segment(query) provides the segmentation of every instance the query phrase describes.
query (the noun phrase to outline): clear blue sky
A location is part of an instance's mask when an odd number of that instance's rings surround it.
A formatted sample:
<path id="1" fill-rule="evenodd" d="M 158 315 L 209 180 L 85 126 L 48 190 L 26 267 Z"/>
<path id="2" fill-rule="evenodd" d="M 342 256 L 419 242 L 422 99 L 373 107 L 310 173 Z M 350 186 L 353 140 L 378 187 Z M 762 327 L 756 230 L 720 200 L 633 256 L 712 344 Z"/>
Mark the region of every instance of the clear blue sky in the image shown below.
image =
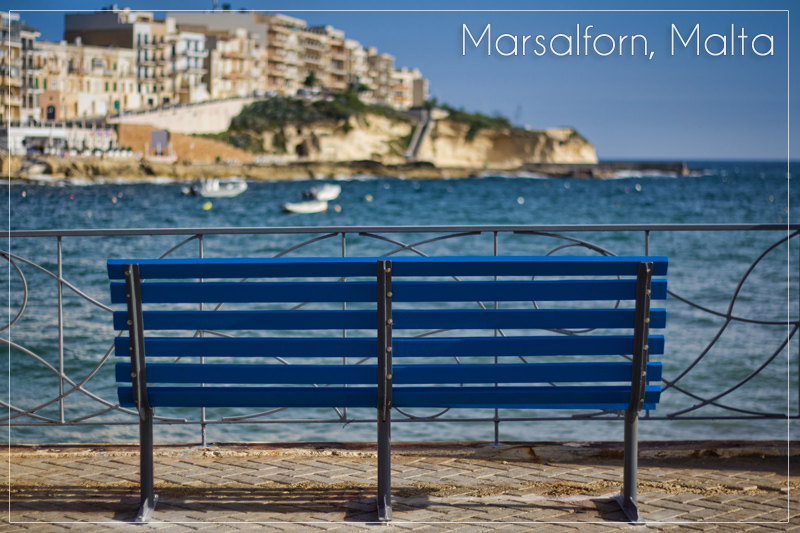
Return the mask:
<path id="1" fill-rule="evenodd" d="M 430 82 L 431 95 L 442 102 L 471 111 L 504 115 L 517 124 L 539 128 L 573 126 L 595 145 L 600 159 L 786 159 L 790 144 L 788 127 L 795 126 L 791 142 L 791 159 L 800 158 L 797 103 L 789 110 L 789 85 L 798 88 L 797 62 L 800 57 L 800 35 L 787 12 L 797 1 L 687 1 L 657 2 L 609 1 L 535 2 L 531 1 L 387 2 L 344 1 L 335 3 L 336 9 L 448 10 L 444 11 L 376 12 L 331 11 L 332 2 L 301 0 L 270 2 L 230 0 L 231 7 L 286 13 L 307 20 L 310 25 L 330 24 L 346 32 L 346 36 L 395 56 L 397 66 L 418 67 Z M 1 0 L 0 8 L 20 11 L 21 18 L 41 30 L 43 40 L 57 41 L 62 38 L 64 12 L 97 10 L 112 3 L 93 0 Z M 153 11 L 159 19 L 165 10 L 204 10 L 212 8 L 212 0 L 115 0 L 119 7 Z M 635 57 L 630 55 L 630 36 L 623 42 L 625 55 L 600 56 L 591 49 L 595 37 L 601 34 L 620 36 L 644 35 L 654 56 L 645 58 L 639 38 Z M 485 37 L 478 50 L 468 40 L 466 54 L 462 56 L 462 36 L 465 23 L 477 40 L 488 24 L 492 27 L 492 54 L 488 56 Z M 711 34 L 726 35 L 728 49 L 735 48 L 734 55 L 709 56 L 704 50 L 704 40 Z M 700 55 L 696 54 L 694 40 L 687 50 L 677 40 L 674 56 L 669 48 L 673 23 L 685 40 L 699 23 Z M 572 35 L 573 55 L 556 56 L 549 48 L 550 38 L 561 33 Z M 518 35 L 518 55 L 502 57 L 493 42 L 502 34 Z M 759 33 L 772 36 L 774 55 L 760 57 L 752 51 L 752 41 Z M 547 53 L 536 56 L 535 36 L 543 35 Z M 584 28 L 590 24 L 589 56 L 584 56 Z M 503 52 L 510 51 L 514 42 L 506 36 L 497 43 Z M 555 52 L 564 52 L 568 41 L 562 36 L 554 41 Z M 598 51 L 606 53 L 611 43 L 605 36 L 597 41 Z M 761 53 L 769 49 L 769 41 L 763 36 L 754 44 Z M 708 44 L 712 52 L 720 51 L 721 39 L 713 36 Z M 743 28 L 747 37 L 743 56 L 740 36 Z M 528 34 L 526 56 L 522 56 L 522 39 Z M 580 39 L 575 36 L 577 24 L 582 27 Z M 658 11 L 654 10 L 719 10 L 723 11 Z M 519 11 L 532 9 L 569 11 Z M 779 10 L 774 12 L 732 10 Z M 799 21 L 800 7 L 793 14 Z M 645 9 L 650 11 L 610 11 Z"/>

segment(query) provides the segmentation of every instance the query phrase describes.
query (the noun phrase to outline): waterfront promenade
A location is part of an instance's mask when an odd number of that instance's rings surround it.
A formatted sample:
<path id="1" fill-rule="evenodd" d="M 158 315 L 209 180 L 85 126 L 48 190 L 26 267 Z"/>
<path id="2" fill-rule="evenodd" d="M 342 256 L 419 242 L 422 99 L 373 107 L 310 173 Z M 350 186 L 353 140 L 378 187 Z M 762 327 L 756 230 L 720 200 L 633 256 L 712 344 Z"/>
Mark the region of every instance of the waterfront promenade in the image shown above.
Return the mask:
<path id="1" fill-rule="evenodd" d="M 376 459 L 375 444 L 299 444 L 213 445 L 207 448 L 190 445 L 159 446 L 156 450 L 156 490 L 161 498 L 155 514 L 156 530 L 170 532 L 203 530 L 348 531 L 390 528 L 419 531 L 669 531 L 784 531 L 800 529 L 800 454 L 794 442 L 787 455 L 787 442 L 699 442 L 641 443 L 638 500 L 647 527 L 628 526 L 612 498 L 622 482 L 622 444 L 552 443 L 490 445 L 485 443 L 395 444 L 393 451 L 394 523 L 378 525 L 375 510 Z M 1 469 L 10 475 L 10 510 L 0 531 L 142 531 L 153 527 L 128 525 L 138 506 L 138 450 L 136 446 L 88 445 L 12 446 Z"/>

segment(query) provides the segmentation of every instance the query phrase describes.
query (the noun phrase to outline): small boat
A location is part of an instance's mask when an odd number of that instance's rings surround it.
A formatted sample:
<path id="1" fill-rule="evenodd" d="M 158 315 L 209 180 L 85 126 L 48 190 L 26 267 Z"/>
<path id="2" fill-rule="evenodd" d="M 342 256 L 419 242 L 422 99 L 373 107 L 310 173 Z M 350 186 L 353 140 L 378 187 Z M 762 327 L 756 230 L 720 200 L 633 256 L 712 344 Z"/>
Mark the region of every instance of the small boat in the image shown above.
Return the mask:
<path id="1" fill-rule="evenodd" d="M 247 183 L 242 177 L 233 177 L 229 178 L 214 178 L 203 181 L 198 191 L 201 196 L 209 198 L 219 198 L 234 197 L 244 192 L 248 187 Z"/>
<path id="2" fill-rule="evenodd" d="M 285 203 L 280 206 L 283 212 L 288 213 L 304 214 L 324 212 L 328 209 L 328 201 L 312 200 L 308 201 L 291 203 Z"/>
<path id="3" fill-rule="evenodd" d="M 331 201 L 337 199 L 341 192 L 341 186 L 337 184 L 326 184 L 319 188 L 313 187 L 303 193 L 303 198 L 308 199 L 313 199 L 323 201 Z"/>

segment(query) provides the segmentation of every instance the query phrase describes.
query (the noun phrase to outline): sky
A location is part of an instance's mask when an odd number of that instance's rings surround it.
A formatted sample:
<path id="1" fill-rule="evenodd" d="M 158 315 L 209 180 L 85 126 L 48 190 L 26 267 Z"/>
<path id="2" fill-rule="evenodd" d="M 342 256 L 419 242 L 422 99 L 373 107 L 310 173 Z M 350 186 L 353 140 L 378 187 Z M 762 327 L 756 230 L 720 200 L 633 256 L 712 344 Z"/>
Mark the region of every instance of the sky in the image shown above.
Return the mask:
<path id="1" fill-rule="evenodd" d="M 281 1 L 219 0 L 219 6 L 230 2 L 231 8 L 283 13 L 303 19 L 311 25 L 330 25 L 345 31 L 345 36 L 394 56 L 396 67 L 418 68 L 430 82 L 431 98 L 466 111 L 505 116 L 515 125 L 537 129 L 571 126 L 594 145 L 600 160 L 715 160 L 722 159 L 795 160 L 800 158 L 800 132 L 792 136 L 791 128 L 798 124 L 798 106 L 790 106 L 790 87 L 800 87 L 797 77 L 800 40 L 796 22 L 790 26 L 792 0 L 738 1 L 517 1 L 464 0 L 457 2 L 388 1 L 379 3 L 357 0 L 334 2 L 306 0 Z M 92 0 L 0 0 L 0 9 L 18 10 L 21 18 L 41 31 L 43 41 L 62 40 L 64 12 L 95 11 L 112 3 Z M 115 0 L 118 6 L 153 12 L 161 19 L 168 10 L 211 10 L 214 0 Z M 793 10 L 797 21 L 800 8 Z"/>

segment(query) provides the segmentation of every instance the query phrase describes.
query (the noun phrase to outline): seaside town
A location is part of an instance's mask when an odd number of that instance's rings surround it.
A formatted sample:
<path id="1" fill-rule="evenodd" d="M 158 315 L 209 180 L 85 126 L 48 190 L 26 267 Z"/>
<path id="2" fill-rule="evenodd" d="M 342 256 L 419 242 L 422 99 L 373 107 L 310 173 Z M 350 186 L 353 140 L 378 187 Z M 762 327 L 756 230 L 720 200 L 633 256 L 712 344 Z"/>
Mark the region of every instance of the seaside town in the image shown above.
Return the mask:
<path id="1" fill-rule="evenodd" d="M 0 373 L 8 383 L 0 407 L 7 451 L 2 466 L 9 504 L 0 531 L 44 533 L 134 525 L 175 531 L 260 529 L 299 532 L 312 530 L 517 531 L 784 531 L 800 529 L 799 285 L 800 227 L 796 163 L 774 157 L 784 147 L 781 64 L 681 58 L 660 62 L 634 56 L 545 58 L 520 69 L 521 61 L 456 55 L 453 27 L 489 28 L 546 32 L 572 27 L 586 47 L 588 31 L 642 31 L 698 18 L 704 27 L 752 18 L 782 41 L 785 13 L 692 12 L 683 18 L 676 10 L 569 10 L 443 10 L 399 16 L 384 3 L 375 11 L 288 15 L 236 9 L 209 1 L 210 11 L 169 11 L 65 2 L 67 11 L 0 13 L 0 171 L 4 176 L 0 217 L 9 225 L 0 254 L 5 320 L 0 319 Z M 505 54 L 515 35 L 494 33 Z"/>
<path id="2" fill-rule="evenodd" d="M 15 177 L 46 175 L 69 178 L 102 176 L 121 177 L 169 176 L 180 180 L 235 175 L 256 179 L 287 179 L 364 173 L 438 178 L 475 175 L 486 170 L 523 171 L 603 177 L 618 169 L 598 168 L 594 146 L 571 127 L 537 130 L 513 126 L 508 119 L 457 110 L 430 98 L 428 79 L 414 66 L 397 66 L 393 55 L 345 36 L 345 31 L 329 26 L 310 26 L 305 20 L 277 13 L 232 10 L 225 4 L 210 11 L 152 13 L 113 5 L 94 12 L 64 13 L 63 38 L 59 43 L 40 40 L 40 33 L 15 12 L 2 13 L 2 39 L 9 44 L 0 55 L 2 102 L 0 144 L 2 171 Z"/>
<path id="3" fill-rule="evenodd" d="M 221 10 L 204 12 L 168 12 L 159 20 L 153 13 L 112 6 L 93 13 L 65 13 L 62 42 L 39 41 L 40 32 L 21 19 L 19 13 L 2 13 L 2 40 L 10 45 L 2 54 L 2 90 L 4 97 L 0 120 L 26 122 L 91 119 L 164 106 L 250 96 L 293 96 L 324 91 L 339 92 L 358 84 L 363 102 L 381 104 L 400 110 L 422 105 L 428 98 L 427 82 L 417 68 L 397 67 L 393 56 L 345 37 L 345 32 L 330 26 L 308 26 L 305 20 L 285 15 L 257 12 L 232 12 L 227 4 Z"/>

